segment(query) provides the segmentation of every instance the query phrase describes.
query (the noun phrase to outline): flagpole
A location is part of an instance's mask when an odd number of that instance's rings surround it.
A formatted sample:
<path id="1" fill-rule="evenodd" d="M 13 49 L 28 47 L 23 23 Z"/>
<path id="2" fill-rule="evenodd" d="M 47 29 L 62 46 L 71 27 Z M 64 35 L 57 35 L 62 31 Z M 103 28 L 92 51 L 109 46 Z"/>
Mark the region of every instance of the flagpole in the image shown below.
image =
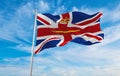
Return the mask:
<path id="1" fill-rule="evenodd" d="M 33 63 L 34 57 L 34 48 L 35 42 L 34 44 L 35 40 L 36 30 L 36 20 L 37 14 L 37 10 L 35 10 L 35 14 L 34 23 L 34 29 L 33 33 L 32 46 L 31 55 L 30 68 L 30 76 L 32 76 Z"/>

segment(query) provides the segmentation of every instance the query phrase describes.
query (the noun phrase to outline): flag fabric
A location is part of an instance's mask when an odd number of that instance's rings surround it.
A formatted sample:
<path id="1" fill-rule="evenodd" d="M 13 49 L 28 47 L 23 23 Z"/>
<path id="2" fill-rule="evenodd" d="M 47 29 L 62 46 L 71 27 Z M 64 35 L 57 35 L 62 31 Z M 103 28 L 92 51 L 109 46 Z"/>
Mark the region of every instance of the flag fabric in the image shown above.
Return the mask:
<path id="1" fill-rule="evenodd" d="M 43 50 L 44 49 L 60 46 L 63 46 L 69 42 L 73 42 L 85 45 L 90 45 L 101 42 L 102 39 L 103 41 L 104 35 L 100 28 L 100 18 L 102 15 L 102 13 L 100 12 L 90 15 L 89 15 L 85 13 L 74 11 L 76 12 L 71 12 L 62 14 L 60 15 L 44 14 L 37 14 L 37 26 L 36 43 L 35 53 L 34 51 L 35 55 L 36 54 Z"/>

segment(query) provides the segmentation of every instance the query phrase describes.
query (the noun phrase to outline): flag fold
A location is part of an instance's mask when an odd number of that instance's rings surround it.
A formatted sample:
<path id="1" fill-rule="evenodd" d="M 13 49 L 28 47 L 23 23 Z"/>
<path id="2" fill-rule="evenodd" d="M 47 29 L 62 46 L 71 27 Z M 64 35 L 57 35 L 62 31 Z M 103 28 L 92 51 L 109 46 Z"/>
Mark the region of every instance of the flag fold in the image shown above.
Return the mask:
<path id="1" fill-rule="evenodd" d="M 50 48 L 58 46 L 63 46 L 69 42 L 73 42 L 85 45 L 91 45 L 96 43 L 100 43 L 103 40 L 104 36 L 104 35 L 100 28 L 100 18 L 102 15 L 102 13 L 100 12 L 96 13 L 92 15 L 90 15 L 80 12 L 78 12 L 74 11 L 76 12 L 71 12 L 62 14 L 60 15 L 44 14 L 37 14 L 37 27 L 36 44 L 35 52 L 34 53 L 36 54 L 43 50 L 44 49 Z"/>

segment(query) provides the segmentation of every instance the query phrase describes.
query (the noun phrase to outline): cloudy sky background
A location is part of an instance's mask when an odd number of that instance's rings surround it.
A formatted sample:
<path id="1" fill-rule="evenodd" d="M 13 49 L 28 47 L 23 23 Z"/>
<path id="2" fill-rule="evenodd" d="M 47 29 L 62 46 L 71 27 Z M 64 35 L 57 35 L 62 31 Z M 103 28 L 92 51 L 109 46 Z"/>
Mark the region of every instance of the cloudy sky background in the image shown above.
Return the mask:
<path id="1" fill-rule="evenodd" d="M 37 9 L 39 13 L 43 13 L 60 14 L 67 12 L 75 11 L 79 11 L 84 12 L 88 14 L 93 14 L 99 11 L 103 12 L 103 15 L 101 19 L 101 27 L 103 31 L 105 34 L 105 38 L 102 43 L 90 46 L 86 46 L 74 43 L 69 43 L 66 45 L 62 47 L 58 47 L 47 49 L 36 55 L 34 58 L 33 76 L 119 76 L 120 68 L 120 5 L 120 1 L 118 0 L 112 1 L 114 0 L 98 0 L 100 1 L 94 0 L 43 0 L 0 0 L 0 76 L 29 76 L 30 57 L 31 55 L 32 36 L 33 32 L 34 16 L 34 12 L 35 8 Z"/>

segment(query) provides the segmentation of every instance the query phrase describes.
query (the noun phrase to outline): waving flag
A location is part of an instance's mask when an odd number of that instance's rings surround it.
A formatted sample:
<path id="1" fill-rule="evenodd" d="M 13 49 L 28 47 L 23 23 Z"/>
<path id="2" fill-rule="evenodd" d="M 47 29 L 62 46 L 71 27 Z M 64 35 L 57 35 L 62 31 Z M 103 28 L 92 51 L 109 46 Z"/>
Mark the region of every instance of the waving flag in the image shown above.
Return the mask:
<path id="1" fill-rule="evenodd" d="M 101 12 L 95 13 L 97 14 L 90 15 L 80 12 L 69 12 L 71 13 L 66 13 L 59 15 L 43 14 L 38 14 L 37 17 L 37 30 L 36 45 L 35 54 L 43 50 L 43 49 L 59 46 L 63 46 L 69 42 L 73 42 L 86 45 L 90 45 L 101 42 L 101 40 L 103 40 L 104 35 L 101 30 L 100 27 L 100 22 L 99 24 L 100 18 L 102 15 L 102 13 Z"/>

